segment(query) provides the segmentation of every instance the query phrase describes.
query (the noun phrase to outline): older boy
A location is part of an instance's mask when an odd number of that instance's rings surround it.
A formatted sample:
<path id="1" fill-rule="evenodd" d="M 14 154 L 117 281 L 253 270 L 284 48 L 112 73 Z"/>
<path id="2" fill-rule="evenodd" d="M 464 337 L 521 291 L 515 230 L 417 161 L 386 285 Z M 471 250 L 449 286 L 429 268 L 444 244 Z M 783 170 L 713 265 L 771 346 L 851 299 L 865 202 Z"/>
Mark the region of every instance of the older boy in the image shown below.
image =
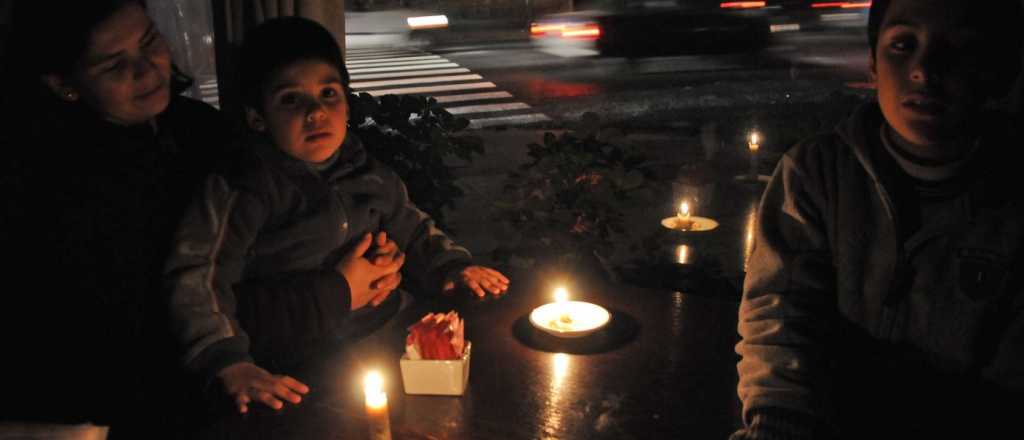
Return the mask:
<path id="1" fill-rule="evenodd" d="M 878 102 L 862 107 L 834 133 L 815 137 L 796 146 L 782 158 L 762 200 L 757 237 L 739 312 L 739 387 L 745 427 L 734 439 L 926 437 L 986 429 L 1011 420 L 1001 417 L 997 398 L 1018 395 L 1024 388 L 1024 201 L 1019 191 L 1019 140 L 1007 118 L 986 109 L 989 102 L 1007 93 L 1019 69 L 1021 33 L 1020 1 L 924 0 L 875 0 L 870 16 L 871 70 L 878 88 Z"/>

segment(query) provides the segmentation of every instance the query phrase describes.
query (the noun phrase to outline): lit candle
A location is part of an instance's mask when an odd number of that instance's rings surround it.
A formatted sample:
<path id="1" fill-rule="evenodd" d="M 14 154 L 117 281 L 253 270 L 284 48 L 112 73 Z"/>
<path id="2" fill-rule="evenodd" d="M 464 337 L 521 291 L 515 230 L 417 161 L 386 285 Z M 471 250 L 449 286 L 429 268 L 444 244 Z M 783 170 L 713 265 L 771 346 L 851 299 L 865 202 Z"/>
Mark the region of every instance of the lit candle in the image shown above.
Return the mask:
<path id="1" fill-rule="evenodd" d="M 383 389 L 383 379 L 379 372 L 371 371 L 365 376 L 364 381 L 365 406 L 367 415 L 369 435 L 371 440 L 391 440 L 391 435 L 387 400 L 387 396 Z"/>
<path id="2" fill-rule="evenodd" d="M 562 287 L 559 287 L 555 289 L 554 295 L 556 304 L 558 304 L 558 320 L 560 324 L 571 325 L 573 320 L 570 311 L 568 304 L 568 292 L 566 288 Z"/>
<path id="3" fill-rule="evenodd" d="M 759 148 L 759 139 L 760 141 L 759 134 L 756 132 L 751 133 L 748 146 L 752 152 L 756 152 Z"/>
<path id="4" fill-rule="evenodd" d="M 758 170 L 758 162 L 757 155 L 759 148 L 759 144 L 760 138 L 758 132 L 752 132 L 750 136 L 748 145 L 751 152 L 750 159 L 750 175 L 755 181 L 757 178 L 759 173 Z"/>
<path id="5" fill-rule="evenodd" d="M 689 205 L 687 201 L 682 201 L 679 206 L 679 209 L 677 215 L 678 223 L 677 221 L 678 226 L 682 229 L 689 229 L 692 225 L 691 214 Z"/>

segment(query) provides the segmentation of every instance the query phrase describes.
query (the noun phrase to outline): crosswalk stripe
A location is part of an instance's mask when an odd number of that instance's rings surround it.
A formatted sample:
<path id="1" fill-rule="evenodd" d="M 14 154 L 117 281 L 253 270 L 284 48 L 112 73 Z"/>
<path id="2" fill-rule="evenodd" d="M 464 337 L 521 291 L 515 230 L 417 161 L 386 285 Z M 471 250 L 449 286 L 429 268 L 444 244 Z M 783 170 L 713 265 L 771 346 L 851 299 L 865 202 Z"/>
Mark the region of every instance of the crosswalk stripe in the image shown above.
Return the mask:
<path id="1" fill-rule="evenodd" d="M 441 58 L 443 59 L 420 60 L 414 61 L 401 61 L 389 62 L 375 63 L 363 64 L 352 66 L 356 68 L 375 67 L 405 66 L 408 65 L 415 65 L 432 64 L 444 62 L 450 62 L 449 60 Z"/>
<path id="2" fill-rule="evenodd" d="M 390 89 L 372 90 L 364 91 L 374 96 L 392 94 L 423 94 L 450 91 L 495 88 L 496 84 L 489 82 L 482 82 L 480 83 L 474 83 L 421 87 L 417 87 Z"/>
<path id="3" fill-rule="evenodd" d="M 469 74 L 467 75 L 454 75 L 442 76 L 396 79 L 379 81 L 351 82 L 350 87 L 354 89 L 360 89 L 387 86 L 434 83 L 459 81 L 478 80 L 483 79 L 479 74 Z"/>
<path id="4" fill-rule="evenodd" d="M 446 110 L 453 115 L 457 115 L 479 113 L 486 113 L 502 111 L 526 109 L 531 107 L 529 105 L 519 102 L 514 102 L 510 103 L 489 104 L 481 105 L 476 105 L 452 107 L 447 107 Z"/>
<path id="5" fill-rule="evenodd" d="M 397 78 L 442 74 L 468 73 L 471 71 L 466 68 L 452 68 L 450 69 L 438 69 L 421 71 L 401 72 L 357 75 L 351 75 L 349 80 L 363 80 L 389 78 Z"/>
<path id="6" fill-rule="evenodd" d="M 450 103 L 481 100 L 496 99 L 511 98 L 514 96 L 510 93 L 505 91 L 500 91 L 496 92 L 490 92 L 442 96 L 433 97 L 440 104 Z"/>
<path id="7" fill-rule="evenodd" d="M 353 69 L 349 70 L 349 74 L 360 73 L 387 72 L 402 71 L 406 71 L 420 69 L 438 68 L 461 67 L 457 64 L 449 62 L 447 63 L 443 63 L 431 65 L 395 66 L 397 67 L 381 67 L 367 68 Z"/>
<path id="8" fill-rule="evenodd" d="M 544 114 L 536 113 L 531 114 L 499 117 L 475 119 L 470 120 L 469 128 L 474 129 L 500 125 L 504 125 L 523 124 L 535 122 L 549 121 L 551 119 Z"/>
<path id="9" fill-rule="evenodd" d="M 350 66 L 377 63 L 399 61 L 411 61 L 432 60 L 441 59 L 442 57 L 438 55 L 430 55 L 428 56 L 415 56 L 399 57 L 377 58 L 373 58 L 357 60 L 352 60 L 346 61 L 346 65 Z"/>
<path id="10" fill-rule="evenodd" d="M 368 56 L 386 53 L 393 53 L 397 54 L 410 53 L 419 53 L 415 51 L 404 49 L 376 48 L 372 49 L 350 49 L 346 50 L 346 58 L 361 56 Z"/>

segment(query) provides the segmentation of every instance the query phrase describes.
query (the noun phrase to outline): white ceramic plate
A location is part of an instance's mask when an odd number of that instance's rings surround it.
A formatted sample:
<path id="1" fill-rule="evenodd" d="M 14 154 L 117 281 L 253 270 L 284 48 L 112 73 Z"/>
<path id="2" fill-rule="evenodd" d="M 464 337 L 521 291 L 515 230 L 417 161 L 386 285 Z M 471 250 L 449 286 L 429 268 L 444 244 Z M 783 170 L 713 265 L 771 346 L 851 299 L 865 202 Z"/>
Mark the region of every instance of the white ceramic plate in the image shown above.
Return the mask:
<path id="1" fill-rule="evenodd" d="M 678 231 L 689 232 L 700 232 L 713 230 L 719 226 L 718 222 L 709 218 L 694 216 L 690 218 L 691 224 L 688 228 L 683 228 L 679 218 L 677 216 L 673 216 L 662 219 L 661 224 L 666 228 Z"/>
<path id="2" fill-rule="evenodd" d="M 535 308 L 530 315 L 530 321 L 533 326 L 545 332 L 558 337 L 567 338 L 576 338 L 588 335 L 604 327 L 610 320 L 610 313 L 604 308 L 595 304 L 577 301 L 567 301 L 563 303 L 551 303 Z M 568 320 L 563 319 L 563 310 L 568 310 Z"/>

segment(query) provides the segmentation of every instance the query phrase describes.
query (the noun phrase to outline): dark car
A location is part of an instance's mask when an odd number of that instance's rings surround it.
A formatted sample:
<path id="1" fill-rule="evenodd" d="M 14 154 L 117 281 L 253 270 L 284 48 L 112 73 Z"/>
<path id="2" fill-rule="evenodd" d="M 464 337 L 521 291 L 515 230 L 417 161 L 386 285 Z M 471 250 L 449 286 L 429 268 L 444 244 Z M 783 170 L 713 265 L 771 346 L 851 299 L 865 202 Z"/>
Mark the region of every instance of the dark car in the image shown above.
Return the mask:
<path id="1" fill-rule="evenodd" d="M 764 14 L 752 11 L 763 7 L 765 2 L 726 2 L 703 0 L 658 0 L 654 1 L 613 0 L 591 3 L 587 10 L 547 15 L 531 23 L 531 36 L 536 45 L 547 47 L 561 46 L 593 49 L 603 55 L 635 57 L 673 54 L 754 51 L 769 45 L 771 36 L 769 24 Z"/>
<path id="2" fill-rule="evenodd" d="M 785 31 L 863 31 L 866 27 L 871 1 L 787 0 L 767 0 L 765 10 L 770 18 L 772 30 L 776 32 Z"/>

